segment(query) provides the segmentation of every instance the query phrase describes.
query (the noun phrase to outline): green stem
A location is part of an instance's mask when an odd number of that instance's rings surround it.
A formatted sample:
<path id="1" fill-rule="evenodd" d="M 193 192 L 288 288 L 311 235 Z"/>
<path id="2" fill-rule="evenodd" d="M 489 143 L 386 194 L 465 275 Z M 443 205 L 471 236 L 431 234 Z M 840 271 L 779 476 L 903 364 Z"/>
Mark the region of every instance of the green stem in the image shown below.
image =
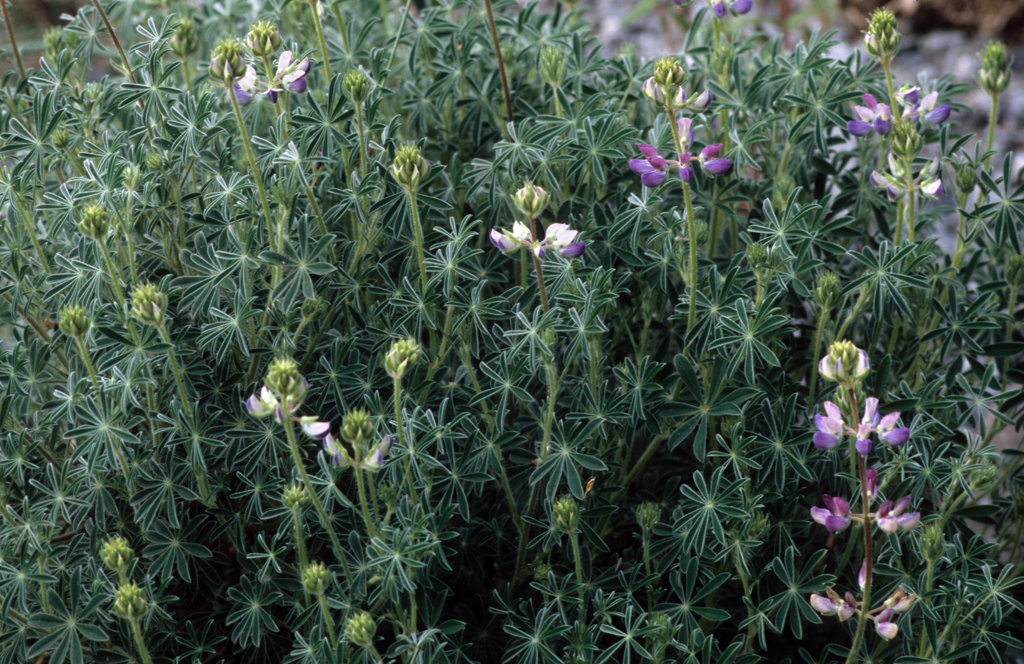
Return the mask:
<path id="1" fill-rule="evenodd" d="M 1015 318 L 1014 313 L 1017 305 L 1018 291 L 1018 286 L 1013 285 L 1010 290 L 1010 294 L 1008 308 L 1009 320 L 1007 321 L 1006 334 L 1006 342 L 1012 342 L 1013 336 L 1013 330 Z M 1002 379 L 1002 390 L 1006 391 L 1008 384 L 1008 373 L 1010 365 L 1010 358 L 1008 355 L 1004 360 L 1003 364 Z"/>
<path id="2" fill-rule="evenodd" d="M 365 180 L 367 176 L 367 170 L 369 161 L 368 156 L 367 141 L 366 143 L 362 103 L 356 103 L 355 107 L 357 118 L 356 126 L 360 145 L 360 153 L 361 157 L 360 164 L 360 171 L 361 179 Z"/>
<path id="3" fill-rule="evenodd" d="M 160 335 L 164 342 L 171 346 L 167 351 L 169 360 L 178 390 L 180 400 L 187 417 L 192 421 L 193 415 L 190 399 L 184 385 L 180 368 L 176 360 L 173 343 L 167 331 L 165 325 L 156 325 Z"/>
<path id="4" fill-rule="evenodd" d="M 812 347 L 812 351 L 811 360 L 812 360 L 810 386 L 808 403 L 813 407 L 816 403 L 816 385 L 818 377 L 818 361 L 825 324 L 829 316 L 830 310 L 822 307 L 819 312 L 818 321 Z"/>
<path id="5" fill-rule="evenodd" d="M 261 203 L 266 220 L 268 236 L 272 249 L 280 249 L 273 246 L 274 239 L 273 222 L 265 189 L 257 167 L 255 159 L 252 151 L 250 138 L 237 99 L 230 87 L 228 96 L 231 100 L 241 135 L 243 144 L 252 174 L 256 183 Z"/>
<path id="6" fill-rule="evenodd" d="M 896 114 L 899 107 L 896 99 L 891 70 L 891 62 L 887 59 L 881 60 L 886 80 L 889 97 L 890 108 L 893 114 Z"/>
<path id="7" fill-rule="evenodd" d="M 301 509 L 297 504 L 292 510 L 294 530 L 296 541 L 296 548 L 300 564 L 299 576 L 301 582 L 302 572 L 308 565 L 308 557 L 306 549 L 301 517 Z"/>
<path id="8" fill-rule="evenodd" d="M 915 238 L 915 197 L 914 188 L 912 177 L 912 159 L 908 158 L 906 162 L 907 198 L 906 217 L 908 232 L 908 243 L 913 243 Z"/>
<path id="9" fill-rule="evenodd" d="M 183 76 L 186 86 L 186 88 L 189 94 L 194 96 L 194 93 L 191 81 L 191 76 L 190 69 L 188 63 L 188 58 L 184 58 L 181 60 L 183 67 Z"/>
<path id="10" fill-rule="evenodd" d="M 577 580 L 579 587 L 579 596 L 581 604 L 580 615 L 582 620 L 586 614 L 586 604 L 585 587 L 583 575 L 580 550 L 578 540 L 578 534 L 574 529 L 569 535 L 573 551 Z"/>
<path id="11" fill-rule="evenodd" d="M 138 619 L 132 619 L 130 622 L 137 647 L 138 647 L 143 664 L 153 664 L 149 654 L 142 636 L 141 630 Z"/>
<path id="12" fill-rule="evenodd" d="M 0 0 L 0 9 L 2 9 L 3 18 L 12 48 L 19 74 L 22 80 L 28 79 L 24 65 L 13 29 L 8 10 L 6 4 L 6 0 Z"/>
<path id="13" fill-rule="evenodd" d="M 135 252 L 133 238 L 133 231 L 132 198 L 134 194 L 134 190 L 129 190 L 126 198 L 125 207 L 125 214 L 126 218 L 125 227 L 125 232 L 130 272 L 133 286 L 138 284 L 136 263 L 134 254 Z"/>
<path id="14" fill-rule="evenodd" d="M 318 602 L 327 628 L 328 633 L 333 649 L 337 652 L 338 648 L 337 635 L 336 637 L 333 620 L 330 615 L 324 594 L 324 593 L 317 593 Z"/>
<path id="15" fill-rule="evenodd" d="M 997 122 L 998 102 L 999 94 L 991 94 L 991 107 L 987 137 L 986 152 L 991 152 L 994 142 L 994 135 Z M 987 171 L 990 167 L 991 155 L 986 157 L 984 166 Z"/>
<path id="16" fill-rule="evenodd" d="M 864 549 L 865 573 L 860 617 L 857 629 L 846 664 L 851 664 L 859 659 L 859 651 L 867 624 L 870 619 L 870 603 L 872 584 L 873 558 L 872 549 L 872 529 L 870 519 L 870 500 L 868 494 L 865 463 L 863 457 L 856 453 L 861 484 L 862 510 L 864 517 Z M 851 385 L 846 387 L 856 417 L 856 402 Z"/>
<path id="17" fill-rule="evenodd" d="M 95 370 L 90 360 L 88 352 L 81 337 L 75 337 L 76 345 L 89 374 L 95 390 L 99 392 L 100 388 Z M 4 0 L 0 0 L 1 3 Z"/>
<path id="18" fill-rule="evenodd" d="M 317 39 L 323 62 L 328 85 L 333 78 L 330 67 L 328 54 L 325 42 L 321 23 L 318 10 L 315 4 L 310 3 L 310 6 L 313 16 Z"/>
<path id="19" fill-rule="evenodd" d="M 683 188 L 689 249 L 689 263 L 688 267 L 689 277 L 689 305 L 686 332 L 687 336 L 696 324 L 697 261 L 697 239 L 689 184 L 681 180 Z M 672 109 L 667 109 L 676 149 L 678 154 L 683 154 L 681 139 Z"/>
<path id="20" fill-rule="evenodd" d="M 368 535 L 371 539 L 377 536 L 368 509 L 368 504 L 364 482 L 362 475 L 362 469 L 359 464 L 363 461 L 361 452 L 354 470 L 356 478 L 358 491 L 362 514 Z"/>
<path id="21" fill-rule="evenodd" d="M 513 111 L 509 86 L 498 34 L 496 28 L 491 0 L 484 0 L 488 21 L 497 60 L 504 98 L 506 113 L 506 118 L 508 123 L 513 123 Z"/>
<path id="22" fill-rule="evenodd" d="M 425 266 L 424 239 L 417 208 L 417 198 L 415 190 L 410 189 L 409 193 L 410 207 L 415 238 L 418 263 L 421 280 L 421 293 L 425 299 L 427 295 L 427 274 Z"/>
<path id="23" fill-rule="evenodd" d="M 335 3 L 332 8 L 339 27 L 339 32 L 342 38 L 344 49 L 347 55 L 350 51 L 346 26 L 346 24 L 340 10 L 340 3 Z"/>
<path id="24" fill-rule="evenodd" d="M 546 289 L 543 274 L 542 265 L 536 251 L 531 250 L 538 282 L 544 313 L 548 313 L 549 307 Z M 536 242 L 537 235 L 535 219 L 531 216 L 529 217 L 531 236 Z"/>
<path id="25" fill-rule="evenodd" d="M 401 404 L 401 378 L 396 375 L 394 378 L 394 391 L 395 425 L 400 448 L 406 449 Z M 416 495 L 416 491 L 412 476 L 411 467 L 411 451 L 404 460 L 404 474 L 410 493 L 410 500 Z"/>
<path id="26" fill-rule="evenodd" d="M 23 203 L 18 200 L 20 196 L 14 193 L 11 197 L 23 219 L 34 248 L 46 273 L 50 274 L 52 270 L 40 243 L 31 216 L 29 216 L 24 207 Z M 5 177 L 5 184 L 11 186 Z M 1 5 L 7 0 L 0 0 Z"/>

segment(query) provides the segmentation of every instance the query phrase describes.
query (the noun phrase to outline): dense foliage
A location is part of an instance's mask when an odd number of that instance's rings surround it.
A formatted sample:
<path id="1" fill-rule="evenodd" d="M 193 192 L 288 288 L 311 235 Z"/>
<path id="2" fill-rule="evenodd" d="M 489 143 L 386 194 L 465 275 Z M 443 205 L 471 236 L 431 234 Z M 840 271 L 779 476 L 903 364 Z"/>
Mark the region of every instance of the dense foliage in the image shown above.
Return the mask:
<path id="1" fill-rule="evenodd" d="M 957 97 L 966 91 L 946 77 L 910 88 L 888 76 L 901 41 L 890 13 L 875 14 L 864 47 L 844 62 L 829 58 L 832 34 L 815 34 L 793 48 L 752 29 L 750 0 L 698 2 L 689 11 L 684 53 L 655 63 L 602 55 L 579 12 L 497 3 L 472 1 L 125 1 L 90 4 L 49 34 L 37 69 L 18 59 L 0 88 L 0 662 L 699 662 L 995 662 L 1019 647 L 1024 490 L 1019 451 L 992 448 L 994 435 L 1024 425 L 1018 292 L 1024 281 L 1024 198 L 1012 164 L 956 130 Z M 1005 48 L 985 51 L 978 80 L 996 105 L 1010 74 Z M 958 226 L 952 253 L 938 242 L 948 222 Z"/>

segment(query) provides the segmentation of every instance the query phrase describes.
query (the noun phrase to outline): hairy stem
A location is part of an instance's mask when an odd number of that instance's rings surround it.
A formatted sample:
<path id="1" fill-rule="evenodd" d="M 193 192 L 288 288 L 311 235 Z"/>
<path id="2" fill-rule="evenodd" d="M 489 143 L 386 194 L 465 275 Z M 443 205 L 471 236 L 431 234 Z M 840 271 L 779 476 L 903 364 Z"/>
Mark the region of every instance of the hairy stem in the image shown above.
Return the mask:
<path id="1" fill-rule="evenodd" d="M 502 85 L 505 105 L 507 123 L 513 123 L 513 112 L 510 91 L 508 82 L 502 53 L 498 35 L 496 28 L 491 0 L 484 0 L 490 30 L 492 38 L 501 81 Z"/>

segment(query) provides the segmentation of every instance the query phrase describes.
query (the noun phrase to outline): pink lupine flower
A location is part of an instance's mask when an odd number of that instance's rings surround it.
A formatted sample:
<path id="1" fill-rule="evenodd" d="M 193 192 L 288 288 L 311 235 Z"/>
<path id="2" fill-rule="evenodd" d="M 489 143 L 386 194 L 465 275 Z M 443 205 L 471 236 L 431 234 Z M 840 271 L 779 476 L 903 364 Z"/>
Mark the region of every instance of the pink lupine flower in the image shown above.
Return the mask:
<path id="1" fill-rule="evenodd" d="M 854 110 L 859 120 L 847 122 L 847 128 L 850 134 L 859 137 L 866 136 L 873 131 L 879 135 L 886 135 L 891 129 L 892 112 L 888 105 L 878 103 L 872 95 L 866 93 L 863 97 L 866 106 L 855 106 Z"/>
<path id="2" fill-rule="evenodd" d="M 641 143 L 637 146 L 646 159 L 631 159 L 629 165 L 632 171 L 641 176 L 641 180 L 644 186 L 651 188 L 656 187 L 662 183 L 666 176 L 667 161 L 658 154 L 655 147 Z"/>
<path id="3" fill-rule="evenodd" d="M 840 498 L 834 498 L 826 494 L 822 497 L 826 508 L 812 507 L 810 511 L 813 520 L 818 523 L 825 526 L 831 532 L 839 532 L 846 528 L 850 522 L 850 511 L 848 502 Z"/>
<path id="4" fill-rule="evenodd" d="M 833 402 L 826 401 L 824 405 L 826 416 L 815 414 L 815 426 L 817 430 L 813 438 L 814 445 L 820 450 L 830 450 L 839 443 L 839 437 L 843 432 L 843 422 L 840 410 Z"/>
<path id="5" fill-rule="evenodd" d="M 895 532 L 899 529 L 908 530 L 915 528 L 920 522 L 920 516 L 919 512 L 905 513 L 910 501 L 910 496 L 906 496 L 895 503 L 888 501 L 879 507 L 876 517 L 877 522 L 881 530 L 890 534 Z"/>

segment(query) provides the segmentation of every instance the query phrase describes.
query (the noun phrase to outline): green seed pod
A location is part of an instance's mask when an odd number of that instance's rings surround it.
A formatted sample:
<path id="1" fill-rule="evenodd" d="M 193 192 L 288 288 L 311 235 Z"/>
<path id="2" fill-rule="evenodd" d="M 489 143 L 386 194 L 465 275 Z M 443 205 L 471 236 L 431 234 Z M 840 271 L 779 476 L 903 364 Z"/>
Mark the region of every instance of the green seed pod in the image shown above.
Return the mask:
<path id="1" fill-rule="evenodd" d="M 1011 254 L 1007 261 L 1005 274 L 1005 278 L 1008 284 L 1012 287 L 1019 288 L 1024 285 L 1024 254 Z"/>
<path id="2" fill-rule="evenodd" d="M 553 512 L 554 522 L 557 528 L 562 531 L 570 534 L 575 533 L 578 524 L 579 512 L 578 502 L 571 496 L 562 496 L 556 500 L 553 506 Z"/>
<path id="3" fill-rule="evenodd" d="M 892 151 L 894 155 L 902 160 L 913 160 L 920 152 L 923 146 L 924 140 L 918 131 L 914 123 L 907 121 L 900 121 L 893 124 L 890 136 L 892 141 Z"/>
<path id="4" fill-rule="evenodd" d="M 171 47 L 176 56 L 180 59 L 184 59 L 198 51 L 200 43 L 196 28 L 195 22 L 189 17 L 181 17 L 181 23 L 176 29 L 175 34 L 171 37 L 170 42 Z"/>
<path id="5" fill-rule="evenodd" d="M 87 236 L 99 241 L 105 238 L 109 228 L 108 212 L 105 207 L 95 204 L 87 204 L 82 212 L 78 226 L 80 231 Z"/>
<path id="6" fill-rule="evenodd" d="M 548 46 L 541 51 L 540 60 L 540 75 L 543 82 L 554 87 L 559 87 L 564 79 L 566 68 L 566 55 L 562 50 L 556 47 Z"/>
<path id="7" fill-rule="evenodd" d="M 349 641 L 358 646 L 363 647 L 368 649 L 373 647 L 373 642 L 376 630 L 376 624 L 371 615 L 363 611 L 360 611 L 350 617 L 347 623 L 347 634 Z"/>
<path id="8" fill-rule="evenodd" d="M 310 501 L 310 498 L 304 487 L 296 484 L 292 484 L 285 489 L 282 502 L 286 509 L 293 511 L 297 511 Z"/>
<path id="9" fill-rule="evenodd" d="M 215 49 L 209 65 L 210 78 L 221 81 L 226 85 L 230 85 L 237 79 L 245 76 L 247 68 L 242 46 L 233 36 L 220 40 Z"/>
<path id="10" fill-rule="evenodd" d="M 921 529 L 920 542 L 922 556 L 928 561 L 934 563 L 943 557 L 945 549 L 945 540 L 942 526 L 940 521 L 935 521 Z"/>
<path id="11" fill-rule="evenodd" d="M 418 188 L 420 182 L 427 177 L 430 169 L 429 162 L 423 158 L 419 150 L 415 145 L 407 144 L 397 151 L 391 171 L 394 178 L 399 185 L 410 192 L 415 192 Z"/>
<path id="12" fill-rule="evenodd" d="M 355 104 L 360 104 L 365 101 L 371 88 L 371 84 L 369 79 L 362 70 L 356 69 L 350 69 L 345 74 L 343 80 L 343 90 L 346 96 Z"/>
<path id="13" fill-rule="evenodd" d="M 322 562 L 319 562 L 308 565 L 302 572 L 302 583 L 306 592 L 315 595 L 319 595 L 324 592 L 328 575 L 328 571 Z"/>
<path id="14" fill-rule="evenodd" d="M 375 427 L 372 419 L 370 415 L 366 410 L 360 409 L 353 409 L 344 416 L 341 429 L 341 434 L 344 440 L 356 447 L 362 449 L 368 441 L 374 437 L 375 431 Z"/>
<path id="15" fill-rule="evenodd" d="M 83 307 L 72 305 L 66 307 L 61 311 L 59 321 L 59 328 L 66 336 L 77 339 L 83 338 L 88 332 L 91 326 L 91 320 Z"/>
<path id="16" fill-rule="evenodd" d="M 834 272 L 826 271 L 819 274 L 815 290 L 815 296 L 818 303 L 822 310 L 829 312 L 838 301 L 841 293 L 841 286 L 839 278 Z"/>
<path id="17" fill-rule="evenodd" d="M 272 362 L 268 370 L 265 380 L 266 387 L 283 400 L 297 406 L 306 392 L 307 386 L 306 380 L 299 371 L 296 362 L 290 357 L 279 357 Z"/>
<path id="18" fill-rule="evenodd" d="M 245 46 L 258 58 L 269 57 L 281 46 L 282 40 L 281 36 L 277 28 L 271 23 L 264 21 L 259 21 L 257 24 L 252 26 L 244 41 Z"/>
<path id="19" fill-rule="evenodd" d="M 548 200 L 548 193 L 541 187 L 532 184 L 528 184 L 516 192 L 514 199 L 516 206 L 526 215 L 531 218 L 537 219 L 547 206 Z"/>
<path id="20" fill-rule="evenodd" d="M 142 589 L 134 583 L 128 583 L 120 586 L 116 592 L 114 607 L 115 612 L 121 617 L 133 621 L 140 620 L 148 611 L 148 603 Z"/>
<path id="21" fill-rule="evenodd" d="M 105 565 L 111 570 L 120 574 L 125 574 L 134 558 L 134 553 L 128 542 L 124 537 L 116 536 L 107 540 L 101 547 L 100 556 Z"/>
<path id="22" fill-rule="evenodd" d="M 891 61 L 899 51 L 901 39 L 895 15 L 889 9 L 878 9 L 870 16 L 868 29 L 865 36 L 865 45 L 867 53 L 873 58 L 882 61 Z"/>
<path id="23" fill-rule="evenodd" d="M 991 96 L 997 96 L 1003 93 L 1009 85 L 1012 67 L 1012 59 L 1008 56 L 1006 46 L 998 41 L 992 41 L 987 46 L 982 56 L 982 66 L 978 74 L 979 85 Z"/>
<path id="24" fill-rule="evenodd" d="M 132 296 L 132 311 L 137 320 L 143 323 L 159 326 L 164 323 L 164 313 L 167 307 L 167 297 L 154 284 L 146 283 L 136 287 Z"/>
<path id="25" fill-rule="evenodd" d="M 637 523 L 645 534 L 651 532 L 655 526 L 659 523 L 661 515 L 661 508 L 656 503 L 646 502 L 637 507 L 636 514 Z"/>
<path id="26" fill-rule="evenodd" d="M 422 349 L 419 343 L 410 337 L 393 343 L 384 360 L 384 366 L 386 371 L 391 378 L 401 379 L 411 367 L 415 365 L 422 355 Z"/>

